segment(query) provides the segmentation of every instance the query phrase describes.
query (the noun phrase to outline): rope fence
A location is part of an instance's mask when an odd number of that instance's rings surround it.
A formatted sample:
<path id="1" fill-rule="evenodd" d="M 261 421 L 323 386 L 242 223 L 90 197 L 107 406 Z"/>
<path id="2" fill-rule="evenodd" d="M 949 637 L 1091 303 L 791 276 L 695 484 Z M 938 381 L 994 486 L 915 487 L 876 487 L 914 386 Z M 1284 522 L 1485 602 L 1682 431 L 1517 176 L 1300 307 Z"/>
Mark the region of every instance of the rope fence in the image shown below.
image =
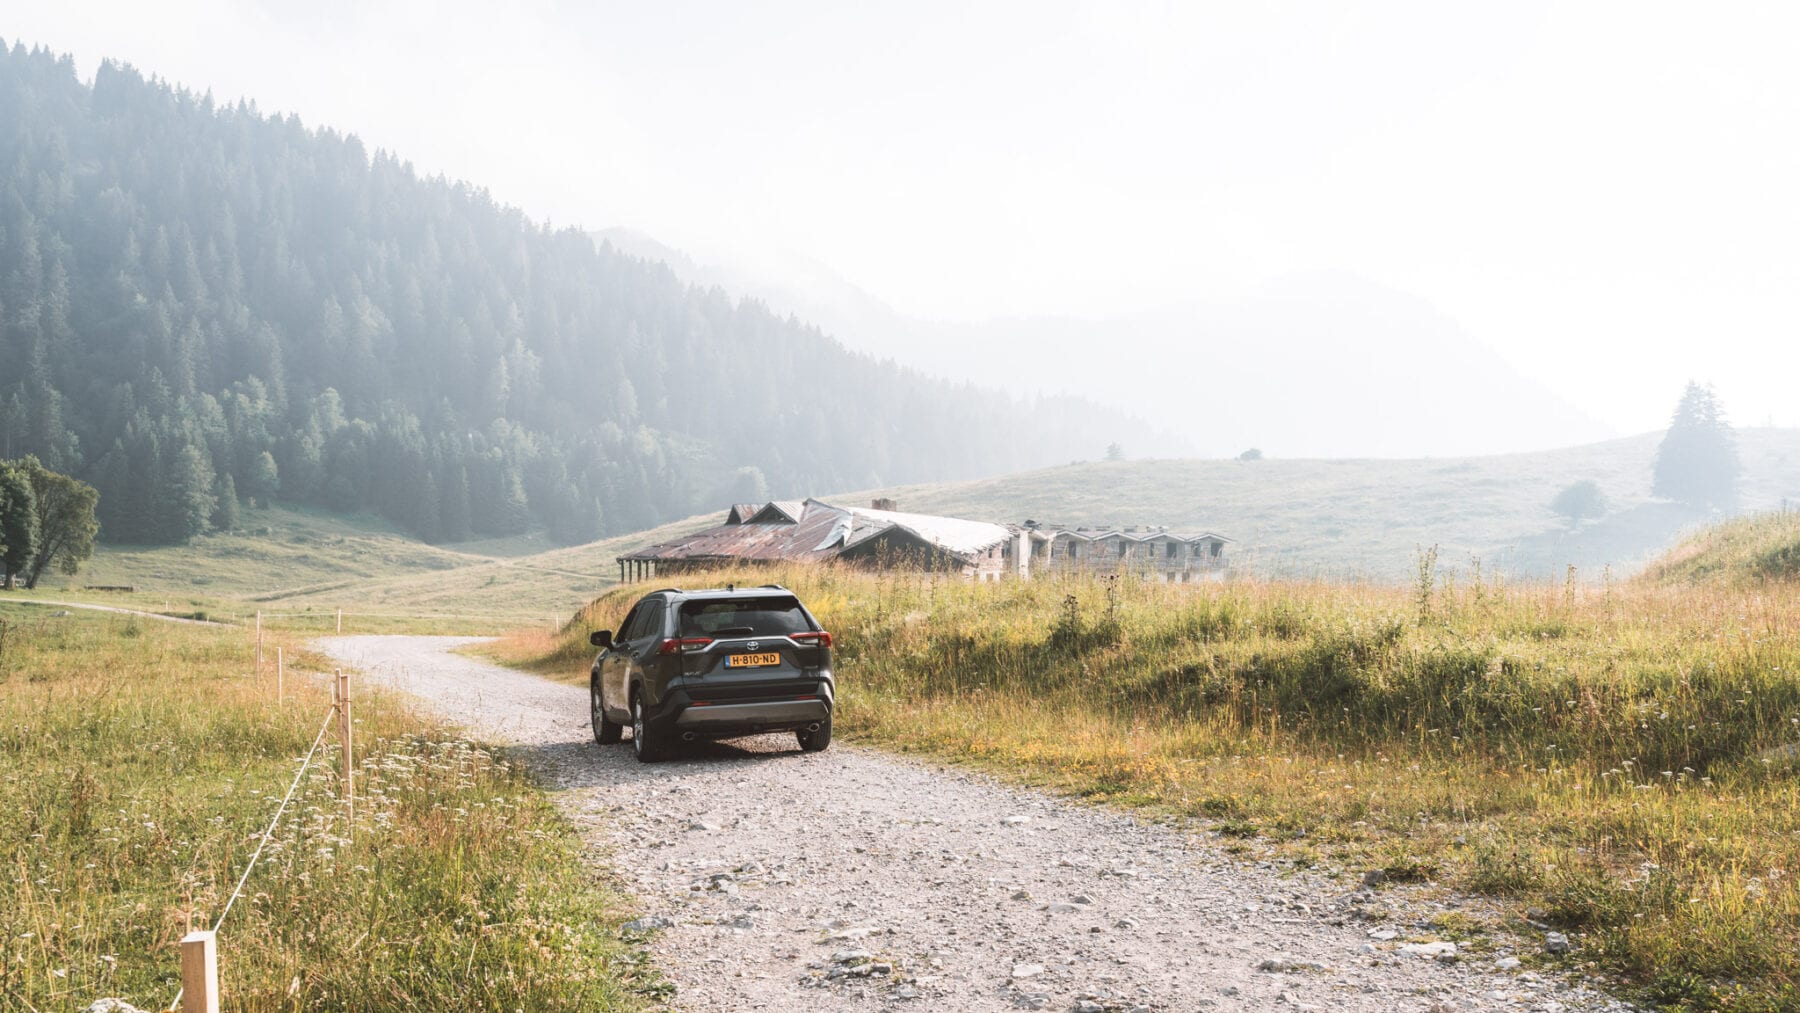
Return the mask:
<path id="1" fill-rule="evenodd" d="M 190 931 L 180 941 L 182 985 L 166 1008 L 169 1013 L 220 1013 L 218 969 L 217 934 L 236 903 L 297 792 L 334 723 L 338 726 L 341 741 L 346 802 L 354 813 L 351 741 L 350 676 L 339 670 L 334 673 L 332 704 L 288 788 L 225 904 L 209 930 Z"/>

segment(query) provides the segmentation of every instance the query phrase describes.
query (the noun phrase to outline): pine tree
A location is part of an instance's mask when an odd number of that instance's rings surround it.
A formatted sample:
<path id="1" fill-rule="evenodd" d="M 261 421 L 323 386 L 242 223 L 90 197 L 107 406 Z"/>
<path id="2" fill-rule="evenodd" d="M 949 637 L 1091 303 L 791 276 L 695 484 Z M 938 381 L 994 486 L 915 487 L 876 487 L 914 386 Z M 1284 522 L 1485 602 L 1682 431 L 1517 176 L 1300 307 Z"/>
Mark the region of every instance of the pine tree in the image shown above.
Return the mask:
<path id="1" fill-rule="evenodd" d="M 184 543 L 208 530 L 215 506 L 213 469 L 198 447 L 190 443 L 181 445 L 164 473 L 164 486 L 160 497 L 155 536 L 158 540 L 171 543 Z"/>
<path id="2" fill-rule="evenodd" d="M 221 531 L 232 531 L 238 529 L 240 522 L 240 504 L 236 491 L 235 481 L 231 473 L 227 472 L 220 475 L 214 487 L 215 504 L 211 517 L 211 525 L 213 529 Z"/>
<path id="3" fill-rule="evenodd" d="M 1670 426 L 1659 448 L 1654 466 L 1653 494 L 1697 507 L 1728 507 L 1735 503 L 1740 466 L 1733 433 L 1715 393 L 1710 386 L 1689 382 L 1675 411 Z"/>
<path id="4" fill-rule="evenodd" d="M 246 492 L 252 499 L 255 506 L 266 509 L 271 506 L 280 488 L 279 471 L 273 456 L 267 449 L 258 454 L 246 479 Z"/>

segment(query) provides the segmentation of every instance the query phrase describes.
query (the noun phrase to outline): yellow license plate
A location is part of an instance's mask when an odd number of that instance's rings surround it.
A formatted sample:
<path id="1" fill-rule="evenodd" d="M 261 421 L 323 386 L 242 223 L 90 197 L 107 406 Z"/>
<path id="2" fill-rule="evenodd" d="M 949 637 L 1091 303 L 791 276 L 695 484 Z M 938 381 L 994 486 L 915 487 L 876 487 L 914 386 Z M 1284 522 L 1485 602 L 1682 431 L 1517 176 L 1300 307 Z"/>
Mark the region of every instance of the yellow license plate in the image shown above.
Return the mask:
<path id="1" fill-rule="evenodd" d="M 759 653 L 755 654 L 743 654 L 727 656 L 727 667 L 741 668 L 748 667 L 764 667 L 777 665 L 781 662 L 779 653 Z"/>

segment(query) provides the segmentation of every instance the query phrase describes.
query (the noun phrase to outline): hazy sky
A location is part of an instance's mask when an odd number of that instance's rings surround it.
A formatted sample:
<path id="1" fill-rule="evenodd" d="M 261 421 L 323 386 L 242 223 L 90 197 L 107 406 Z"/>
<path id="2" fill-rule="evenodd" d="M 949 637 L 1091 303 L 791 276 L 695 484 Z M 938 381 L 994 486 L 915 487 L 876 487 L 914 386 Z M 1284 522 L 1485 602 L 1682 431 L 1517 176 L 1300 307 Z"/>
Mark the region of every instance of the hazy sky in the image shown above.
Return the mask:
<path id="1" fill-rule="evenodd" d="M 3 2 L 5 38 L 74 53 L 85 77 L 102 57 L 117 57 L 174 82 L 353 132 L 432 171 L 471 179 L 538 218 L 590 227 L 626 225 L 698 250 L 792 251 L 820 261 L 906 312 L 951 318 L 1050 313 L 1103 314 L 1240 292 L 1295 271 L 1348 271 L 1430 300 L 1519 367 L 1623 432 L 1660 427 L 1687 377 L 1713 380 L 1738 423 L 1800 424 L 1800 60 L 1800 5 L 1601 3 L 1408 4 L 1153 3 L 520 3 L 508 9 L 458 0 L 166 3 Z"/>

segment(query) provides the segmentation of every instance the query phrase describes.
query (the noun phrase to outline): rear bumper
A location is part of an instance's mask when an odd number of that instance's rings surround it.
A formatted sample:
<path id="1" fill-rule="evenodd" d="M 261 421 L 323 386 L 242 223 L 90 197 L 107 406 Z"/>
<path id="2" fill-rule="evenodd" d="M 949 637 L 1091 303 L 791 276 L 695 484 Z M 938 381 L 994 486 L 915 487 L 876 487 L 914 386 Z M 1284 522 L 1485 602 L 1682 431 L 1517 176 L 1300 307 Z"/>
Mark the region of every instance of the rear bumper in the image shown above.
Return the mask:
<path id="1" fill-rule="evenodd" d="M 686 685 L 672 686 L 664 699 L 646 715 L 649 723 L 667 735 L 721 738 L 803 729 L 830 718 L 834 704 L 834 682 L 827 677 L 817 682 L 768 687 L 764 692 L 718 699 L 717 687 L 704 687 L 711 699 L 696 700 Z"/>
<path id="2" fill-rule="evenodd" d="M 823 698 L 808 700 L 784 700 L 724 703 L 690 703 L 677 717 L 675 726 L 682 731 L 711 734 L 738 731 L 744 732 L 790 730 L 826 720 L 830 715 L 830 706 Z"/>

